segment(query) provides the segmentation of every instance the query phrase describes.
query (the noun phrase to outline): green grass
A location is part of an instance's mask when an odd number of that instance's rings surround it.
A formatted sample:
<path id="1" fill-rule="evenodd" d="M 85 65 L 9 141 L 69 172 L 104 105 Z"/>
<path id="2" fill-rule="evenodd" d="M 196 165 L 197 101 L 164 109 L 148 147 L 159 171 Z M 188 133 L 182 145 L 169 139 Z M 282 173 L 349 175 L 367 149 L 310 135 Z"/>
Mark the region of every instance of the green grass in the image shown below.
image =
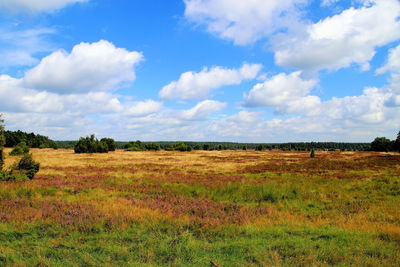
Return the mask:
<path id="1" fill-rule="evenodd" d="M 385 240 L 383 237 L 332 227 L 311 228 L 309 227 L 277 226 L 266 229 L 257 229 L 253 227 L 228 227 L 224 229 L 215 229 L 207 231 L 197 231 L 193 225 L 179 225 L 168 223 L 161 225 L 148 225 L 136 224 L 127 229 L 122 230 L 108 229 L 103 226 L 97 226 L 88 233 L 72 231 L 49 224 L 37 223 L 26 225 L 21 229 L 3 223 L 0 227 L 0 262 L 5 265 L 14 265 L 81 266 L 117 265 L 132 266 L 207 266 L 211 260 L 223 266 L 258 266 L 263 265 L 298 266 L 312 264 L 316 265 L 363 266 L 398 266 L 400 262 L 398 243 Z"/>
<path id="2" fill-rule="evenodd" d="M 69 151 L 60 150 L 56 151 L 33 150 L 35 159 L 41 162 L 41 170 L 31 182 L 0 182 L 0 266 L 211 266 L 211 261 L 223 266 L 400 266 L 400 156 L 375 153 L 334 154 L 318 152 L 314 163 L 307 154 L 295 153 L 240 151 L 178 153 L 174 152 L 117 152 L 104 155 L 76 155 Z"/>

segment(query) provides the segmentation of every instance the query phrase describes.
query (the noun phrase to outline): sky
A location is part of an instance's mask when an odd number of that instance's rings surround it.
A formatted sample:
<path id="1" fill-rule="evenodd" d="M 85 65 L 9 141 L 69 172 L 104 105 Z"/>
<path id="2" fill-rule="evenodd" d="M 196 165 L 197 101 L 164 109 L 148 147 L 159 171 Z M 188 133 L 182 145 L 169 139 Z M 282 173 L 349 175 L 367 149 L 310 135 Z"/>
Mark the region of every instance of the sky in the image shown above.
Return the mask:
<path id="1" fill-rule="evenodd" d="M 74 140 L 94 133 L 98 138 L 107 137 L 122 141 L 139 140 L 150 141 L 304 142 L 315 141 L 354 142 L 371 142 L 377 135 L 394 139 L 400 129 L 400 0 L 392 0 L 201 0 L 0 0 L 0 113 L 4 116 L 6 129 L 38 133 L 56 140 Z"/>

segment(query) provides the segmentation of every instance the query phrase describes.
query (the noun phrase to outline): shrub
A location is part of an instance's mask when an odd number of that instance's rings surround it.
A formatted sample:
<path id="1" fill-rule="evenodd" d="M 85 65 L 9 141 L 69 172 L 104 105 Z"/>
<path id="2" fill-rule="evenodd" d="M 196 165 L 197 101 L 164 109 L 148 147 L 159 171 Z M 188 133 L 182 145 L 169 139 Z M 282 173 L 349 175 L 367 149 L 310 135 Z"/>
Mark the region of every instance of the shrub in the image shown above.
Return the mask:
<path id="1" fill-rule="evenodd" d="M 19 142 L 21 143 L 17 144 L 9 154 L 10 155 L 23 155 L 29 153 L 29 148 L 26 144 L 25 142 Z"/>
<path id="2" fill-rule="evenodd" d="M 165 150 L 170 151 L 183 151 L 181 152 L 190 151 L 188 152 L 192 151 L 192 147 L 182 142 L 174 144 L 169 147 L 165 148 Z"/>
<path id="3" fill-rule="evenodd" d="M 14 169 L 15 170 L 24 172 L 26 176 L 30 179 L 33 179 L 34 175 L 39 171 L 40 164 L 39 163 L 34 161 L 31 154 L 25 154 L 21 159 L 18 164 Z"/>
<path id="4" fill-rule="evenodd" d="M 19 164 L 14 164 L 10 171 L 0 171 L 0 180 L 3 181 L 24 181 L 31 180 L 33 179 L 35 174 L 39 171 L 40 164 L 39 163 L 34 161 L 31 154 L 25 154 L 18 163 Z"/>
<path id="5" fill-rule="evenodd" d="M 107 144 L 107 148 L 108 146 L 107 150 L 110 151 L 115 151 L 116 147 L 114 139 L 110 138 L 103 138 L 99 141 L 104 143 Z"/>
<path id="6" fill-rule="evenodd" d="M 0 172 L 2 170 L 4 163 L 4 157 L 3 148 L 0 147 Z"/>
<path id="7" fill-rule="evenodd" d="M 391 150 L 392 150 L 392 142 L 388 139 L 384 137 L 377 137 L 371 144 L 371 150 L 374 151 L 383 152 L 387 152 Z"/>
<path id="8" fill-rule="evenodd" d="M 145 145 L 146 150 L 150 150 L 159 151 L 161 149 L 159 144 L 157 143 L 149 143 Z"/>
<path id="9" fill-rule="evenodd" d="M 104 138 L 100 141 L 94 137 L 96 136 L 92 134 L 90 137 L 86 137 L 86 138 L 81 137 L 78 142 L 75 143 L 74 148 L 75 153 L 106 153 L 111 150 L 109 149 L 114 149 L 115 151 L 115 144 L 113 139 L 108 138 Z"/>
<path id="10" fill-rule="evenodd" d="M 146 149 L 142 142 L 138 140 L 134 142 L 133 141 L 128 143 L 129 144 L 125 145 L 125 150 L 128 151 L 145 151 Z"/>
<path id="11" fill-rule="evenodd" d="M 315 151 L 316 150 L 312 149 L 310 154 L 310 158 L 314 158 L 315 156 Z"/>
<path id="12" fill-rule="evenodd" d="M 265 147 L 261 144 L 256 147 L 256 151 L 264 151 L 265 149 Z"/>

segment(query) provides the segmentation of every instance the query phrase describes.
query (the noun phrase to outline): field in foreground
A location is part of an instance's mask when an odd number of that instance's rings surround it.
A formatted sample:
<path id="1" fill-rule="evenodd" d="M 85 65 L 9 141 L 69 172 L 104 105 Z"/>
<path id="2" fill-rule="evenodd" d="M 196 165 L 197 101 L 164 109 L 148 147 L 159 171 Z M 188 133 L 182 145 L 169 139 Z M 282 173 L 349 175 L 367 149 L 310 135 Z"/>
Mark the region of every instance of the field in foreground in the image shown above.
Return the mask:
<path id="1" fill-rule="evenodd" d="M 197 151 L 188 153 L 176 152 L 130 152 L 118 151 L 107 154 L 73 154 L 73 150 L 32 150 L 35 159 L 41 163 L 41 168 L 34 180 L 27 182 L 0 182 L 0 265 L 19 266 L 100 266 L 114 265 L 135 266 L 210 266 L 210 260 L 222 266 L 323 266 L 327 265 L 382 266 L 400 266 L 400 154 L 320 152 L 312 160 L 307 152 Z M 7 165 L 13 164 L 17 157 L 7 157 Z"/>

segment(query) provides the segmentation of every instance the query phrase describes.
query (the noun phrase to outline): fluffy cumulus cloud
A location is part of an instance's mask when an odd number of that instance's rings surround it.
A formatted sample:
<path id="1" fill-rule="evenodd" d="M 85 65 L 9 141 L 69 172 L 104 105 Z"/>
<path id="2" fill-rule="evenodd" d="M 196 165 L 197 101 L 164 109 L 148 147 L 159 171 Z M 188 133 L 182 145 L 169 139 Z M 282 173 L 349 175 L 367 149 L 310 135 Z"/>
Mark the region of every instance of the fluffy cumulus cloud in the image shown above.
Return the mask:
<path id="1" fill-rule="evenodd" d="M 204 119 L 211 114 L 221 110 L 222 109 L 226 107 L 226 103 L 218 102 L 220 101 L 208 100 L 204 100 L 196 105 L 196 106 L 188 110 L 182 112 L 181 117 L 186 120 L 200 120 Z"/>
<path id="2" fill-rule="evenodd" d="M 341 98 L 334 97 L 328 101 L 323 101 L 317 96 L 310 94 L 311 89 L 316 85 L 317 81 L 313 80 L 305 80 L 300 77 L 301 72 L 296 72 L 289 74 L 279 74 L 262 83 L 256 85 L 250 90 L 249 94 L 244 94 L 244 106 L 252 108 L 255 107 L 274 107 L 276 114 L 300 114 L 306 117 L 317 117 L 321 116 L 326 119 L 340 120 L 344 121 L 348 120 L 366 123 L 379 123 L 384 121 L 387 107 L 384 104 L 394 95 L 388 88 L 365 88 L 362 95 L 356 96 L 349 96 Z"/>
<path id="3" fill-rule="evenodd" d="M 377 69 L 376 73 L 378 74 L 382 74 L 389 71 L 392 72 L 396 73 L 400 73 L 400 45 L 390 50 L 387 62 L 384 66 L 378 69 Z"/>
<path id="4" fill-rule="evenodd" d="M 206 98 L 212 90 L 217 89 L 223 86 L 239 84 L 245 80 L 255 79 L 263 66 L 259 64 L 245 64 L 239 69 L 230 69 L 217 66 L 210 69 L 205 68 L 200 72 L 193 72 L 191 71 L 183 73 L 180 77 L 178 81 L 174 81 L 163 87 L 158 96 L 163 99 L 191 99 Z"/>
<path id="5" fill-rule="evenodd" d="M 251 43 L 268 36 L 278 30 L 287 27 L 296 22 L 297 18 L 297 13 L 296 4 L 301 4 L 308 1 L 302 0 L 253 0 L 249 1 L 237 0 L 225 1 L 227 0 L 184 0 L 186 6 L 185 13 L 185 17 L 189 20 L 199 24 L 205 24 L 209 32 L 214 33 L 224 39 L 233 40 L 235 44 L 243 45 Z"/>
<path id="6" fill-rule="evenodd" d="M 392 94 L 391 95 L 390 99 L 386 101 L 386 105 L 394 107 L 395 106 L 400 106 L 400 45 L 390 50 L 387 62 L 384 66 L 378 69 L 377 69 L 376 73 L 378 74 L 382 74 L 388 72 L 392 73 L 391 74 L 391 82 L 389 86 L 387 87 L 387 91 Z"/>
<path id="7" fill-rule="evenodd" d="M 149 99 L 150 100 L 142 101 L 134 103 L 127 108 L 126 113 L 129 116 L 137 117 L 144 116 L 155 113 L 161 110 L 163 103 L 159 102 Z"/>
<path id="8" fill-rule="evenodd" d="M 288 75 L 284 73 L 279 74 L 272 77 L 268 79 L 263 83 L 256 84 L 250 91 L 249 93 L 244 95 L 244 105 L 248 107 L 277 106 L 282 106 L 290 103 L 294 101 L 297 101 L 307 95 L 317 82 L 316 80 L 305 80 L 300 77 L 302 71 L 298 71 L 292 73 Z"/>
<path id="9" fill-rule="evenodd" d="M 298 109 L 293 116 L 277 119 L 265 119 L 262 112 L 256 112 L 242 111 L 237 114 L 215 121 L 210 128 L 216 136 L 223 136 L 228 139 L 235 138 L 251 137 L 253 141 L 261 142 L 267 140 L 271 142 L 282 142 L 282 140 L 305 141 L 327 141 L 325 140 L 354 142 L 363 141 L 370 141 L 377 136 L 392 136 L 396 133 L 392 130 L 400 128 L 400 107 L 388 107 L 385 103 L 393 95 L 384 88 L 366 88 L 362 95 L 340 98 L 335 98 L 325 101 L 317 101 L 311 105 L 309 105 L 303 101 L 313 96 L 302 97 L 288 105 L 275 107 L 278 108 L 297 109 L 297 106 L 301 106 L 301 115 Z"/>
<path id="10" fill-rule="evenodd" d="M 303 29 L 277 36 L 274 40 L 275 59 L 276 63 L 283 66 L 306 70 L 316 70 L 325 69 L 336 70 L 344 67 L 348 67 L 353 63 L 359 64 L 363 70 L 369 69 L 369 62 L 374 56 L 376 47 L 383 46 L 400 38 L 400 2 L 397 0 L 374 0 L 368 1 L 358 9 L 352 7 L 334 16 L 326 18 L 314 24 L 304 25 Z"/>
<path id="11" fill-rule="evenodd" d="M 80 3 L 90 1 L 88 0 L 0 0 L 0 10 L 3 9 L 14 12 L 18 13 L 23 12 L 29 12 L 33 13 L 42 12 L 52 12 L 63 8 L 68 5 L 76 3 Z"/>
<path id="12" fill-rule="evenodd" d="M 2 108 L 2 111 L 11 112 L 51 113 L 56 114 L 68 112 L 81 115 L 86 114 L 94 114 L 116 112 L 121 111 L 123 108 L 117 97 L 109 93 L 101 92 L 91 92 L 83 95 L 81 94 L 75 94 L 61 95 L 45 91 L 41 91 L 30 88 L 24 87 L 22 79 L 16 79 L 6 75 L 0 75 L 0 104 Z"/>
<path id="13" fill-rule="evenodd" d="M 121 83 L 133 81 L 135 78 L 134 67 L 143 58 L 139 52 L 130 52 L 124 49 L 118 48 L 106 41 L 90 44 L 83 43 L 76 46 L 70 54 L 62 52 L 55 52 L 44 58 L 40 64 L 28 71 L 23 78 L 14 78 L 8 75 L 0 75 L 0 103 L 1 111 L 5 116 L 9 128 L 27 129 L 45 134 L 48 130 L 53 137 L 72 138 L 71 134 L 76 138 L 89 132 L 105 131 L 111 126 L 107 123 L 100 127 L 97 123 L 114 114 L 122 117 L 144 117 L 158 112 L 162 107 L 162 103 L 150 100 L 135 102 L 125 101 L 124 97 L 118 95 L 113 91 L 118 89 Z"/>
<path id="14" fill-rule="evenodd" d="M 143 58 L 142 54 L 138 52 L 131 52 L 122 48 L 116 48 L 112 43 L 103 40 L 95 43 L 82 43 L 74 47 L 70 54 L 62 50 L 54 52 L 50 55 L 42 59 L 39 65 L 27 72 L 24 79 L 25 86 L 36 89 L 65 94 L 70 93 L 84 93 L 92 91 L 107 91 L 116 89 L 122 83 L 135 81 L 135 77 L 134 66 L 138 64 Z"/>

